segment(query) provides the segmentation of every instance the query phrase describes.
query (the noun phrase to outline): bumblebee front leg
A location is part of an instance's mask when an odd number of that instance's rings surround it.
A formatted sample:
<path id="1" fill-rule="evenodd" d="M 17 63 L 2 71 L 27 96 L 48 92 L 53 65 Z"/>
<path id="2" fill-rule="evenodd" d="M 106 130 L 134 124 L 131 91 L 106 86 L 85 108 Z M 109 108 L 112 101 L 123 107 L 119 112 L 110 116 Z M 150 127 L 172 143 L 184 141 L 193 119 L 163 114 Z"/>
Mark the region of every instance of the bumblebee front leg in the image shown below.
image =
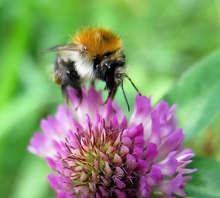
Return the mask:
<path id="1" fill-rule="evenodd" d="M 106 104 L 109 99 L 113 100 L 117 91 L 117 86 L 115 86 L 110 89 L 108 89 L 108 96 L 105 102 L 103 103 Z"/>
<path id="2" fill-rule="evenodd" d="M 108 91 L 108 96 L 105 102 L 106 103 L 109 99 L 113 100 L 115 96 L 117 89 L 118 86 L 115 81 L 114 75 L 114 71 L 109 71 L 106 75 L 105 81 L 106 83 L 106 87 Z"/>

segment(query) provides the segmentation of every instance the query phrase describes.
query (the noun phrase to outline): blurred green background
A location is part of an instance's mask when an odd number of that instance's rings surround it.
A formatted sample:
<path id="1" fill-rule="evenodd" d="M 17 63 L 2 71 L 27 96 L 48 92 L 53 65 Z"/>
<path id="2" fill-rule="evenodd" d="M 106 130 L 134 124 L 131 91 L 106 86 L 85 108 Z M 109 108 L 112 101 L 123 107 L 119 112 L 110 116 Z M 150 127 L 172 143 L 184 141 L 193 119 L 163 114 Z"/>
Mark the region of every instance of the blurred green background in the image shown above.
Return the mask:
<path id="1" fill-rule="evenodd" d="M 146 1 L 142 0 L 131 1 L 127 0 L 110 1 L 92 0 L 77 1 L 71 0 L 54 1 L 46 0 L 33 1 L 29 0 L 16 0 L 12 1 L 0 0 L 0 115 L 0 198 L 47 198 L 55 196 L 47 183 L 46 175 L 49 171 L 45 162 L 27 152 L 28 142 L 34 131 L 39 130 L 39 123 L 42 117 L 55 112 L 57 104 L 63 101 L 59 89 L 52 81 L 52 71 L 54 58 L 53 54 L 41 53 L 44 49 L 59 44 L 66 43 L 72 34 L 80 28 L 91 26 L 99 26 L 106 27 L 116 32 L 122 37 L 128 61 L 128 72 L 143 94 L 151 95 L 155 104 L 160 98 L 165 98 L 170 104 L 176 103 L 179 122 L 186 132 L 186 145 L 192 147 L 197 155 L 192 166 L 199 168 L 187 190 L 188 195 L 192 197 L 220 197 L 220 172 L 220 113 L 220 51 L 220 0 L 150 0 Z M 126 89 L 131 104 L 136 93 L 127 82 Z M 116 99 L 126 109 L 125 103 L 119 90 Z"/>

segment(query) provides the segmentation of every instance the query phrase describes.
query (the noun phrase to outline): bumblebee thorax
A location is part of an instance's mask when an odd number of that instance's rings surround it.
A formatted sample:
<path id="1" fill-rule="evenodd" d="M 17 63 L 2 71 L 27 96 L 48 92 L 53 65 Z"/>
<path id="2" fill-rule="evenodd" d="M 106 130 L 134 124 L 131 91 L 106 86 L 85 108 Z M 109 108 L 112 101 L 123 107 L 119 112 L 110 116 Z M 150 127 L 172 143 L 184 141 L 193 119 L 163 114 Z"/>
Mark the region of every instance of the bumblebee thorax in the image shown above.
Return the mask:
<path id="1" fill-rule="evenodd" d="M 85 48 L 86 53 L 91 57 L 95 57 L 98 55 L 102 55 L 108 52 L 113 52 L 121 48 L 121 39 L 115 34 L 108 30 L 101 28 L 89 28 L 80 32 L 72 38 L 72 42 L 76 44 L 84 46 Z"/>

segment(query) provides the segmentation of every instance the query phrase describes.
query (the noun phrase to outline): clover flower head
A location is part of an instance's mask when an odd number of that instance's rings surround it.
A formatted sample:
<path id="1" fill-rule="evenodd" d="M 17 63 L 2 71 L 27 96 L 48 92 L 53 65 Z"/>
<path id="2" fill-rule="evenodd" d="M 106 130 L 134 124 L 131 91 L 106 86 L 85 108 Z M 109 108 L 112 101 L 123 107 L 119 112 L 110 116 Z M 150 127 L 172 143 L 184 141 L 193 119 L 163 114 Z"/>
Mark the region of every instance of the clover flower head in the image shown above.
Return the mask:
<path id="1" fill-rule="evenodd" d="M 126 197 L 165 197 L 169 198 L 177 196 L 185 197 L 184 187 L 191 177 L 187 175 L 196 170 L 187 168 L 194 154 L 191 149 L 187 149 L 183 147 L 184 134 L 182 129 L 178 128 L 175 119 L 175 106 L 170 107 L 165 101 L 161 101 L 154 108 L 151 104 L 150 99 L 144 96 L 137 95 L 135 101 L 134 110 L 129 120 L 116 103 L 110 100 L 103 105 L 101 94 L 93 88 L 87 90 L 83 88 L 83 101 L 79 101 L 78 97 L 73 89 L 69 89 L 68 93 L 71 106 L 60 105 L 55 116 L 50 116 L 41 121 L 41 126 L 42 132 L 35 133 L 30 142 L 29 151 L 45 159 L 53 171 L 48 177 L 49 182 L 52 187 L 57 193 L 57 197 L 64 198 L 81 197 L 86 198 L 117 197 L 121 198 Z"/>

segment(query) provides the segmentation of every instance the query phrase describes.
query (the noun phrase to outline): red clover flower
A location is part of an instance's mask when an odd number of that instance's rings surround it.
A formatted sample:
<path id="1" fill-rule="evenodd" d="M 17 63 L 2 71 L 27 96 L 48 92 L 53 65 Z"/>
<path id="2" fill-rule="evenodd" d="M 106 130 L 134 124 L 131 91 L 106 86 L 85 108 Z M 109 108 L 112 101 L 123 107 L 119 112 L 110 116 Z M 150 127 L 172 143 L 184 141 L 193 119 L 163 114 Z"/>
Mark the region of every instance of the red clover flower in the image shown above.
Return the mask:
<path id="1" fill-rule="evenodd" d="M 55 116 L 49 116 L 41 121 L 41 126 L 42 132 L 35 133 L 30 142 L 29 151 L 45 159 L 53 171 L 48 177 L 49 182 L 51 186 L 56 192 L 58 198 L 71 198 L 76 197 L 89 198 L 116 197 L 121 198 L 130 197 L 134 198 L 163 197 L 170 198 L 178 196 L 185 197 L 184 187 L 191 177 L 187 175 L 196 170 L 187 168 L 194 154 L 192 150 L 183 147 L 184 134 L 182 129 L 178 128 L 175 119 L 175 106 L 170 107 L 165 101 L 161 101 L 153 108 L 150 99 L 144 96 L 137 95 L 135 101 L 134 111 L 130 119 L 126 118 L 122 111 L 116 103 L 110 100 L 104 105 L 101 94 L 91 87 L 89 90 L 83 89 L 83 98 L 81 103 L 74 90 L 70 89 L 68 92 L 71 105 L 60 105 Z"/>

